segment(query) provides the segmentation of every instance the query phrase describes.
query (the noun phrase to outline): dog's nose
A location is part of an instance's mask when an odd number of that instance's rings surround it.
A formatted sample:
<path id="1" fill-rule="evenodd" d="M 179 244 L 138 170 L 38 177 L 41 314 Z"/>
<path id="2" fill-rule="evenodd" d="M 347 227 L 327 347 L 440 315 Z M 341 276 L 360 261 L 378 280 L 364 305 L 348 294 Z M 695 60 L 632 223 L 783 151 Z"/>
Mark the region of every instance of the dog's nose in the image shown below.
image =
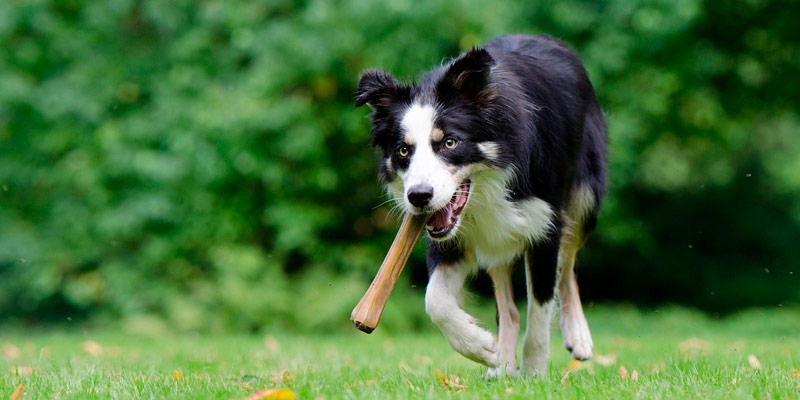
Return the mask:
<path id="1" fill-rule="evenodd" d="M 410 203 L 415 206 L 420 208 L 426 206 L 430 201 L 433 196 L 433 190 L 432 186 L 423 184 L 419 184 L 412 187 L 408 189 L 407 197 Z"/>

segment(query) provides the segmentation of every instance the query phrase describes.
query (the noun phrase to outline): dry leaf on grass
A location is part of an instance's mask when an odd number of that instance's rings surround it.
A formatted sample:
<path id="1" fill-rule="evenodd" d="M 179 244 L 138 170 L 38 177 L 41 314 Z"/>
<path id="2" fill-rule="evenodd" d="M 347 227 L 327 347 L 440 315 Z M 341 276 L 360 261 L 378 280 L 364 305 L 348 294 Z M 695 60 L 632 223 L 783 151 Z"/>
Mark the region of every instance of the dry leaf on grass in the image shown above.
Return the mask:
<path id="1" fill-rule="evenodd" d="M 25 385 L 23 384 L 19 384 L 9 398 L 11 400 L 15 400 L 19 399 L 22 395 L 24 390 Z"/>
<path id="2" fill-rule="evenodd" d="M 82 343 L 81 346 L 82 350 L 86 353 L 93 356 L 99 356 L 102 352 L 103 348 L 99 343 L 95 341 L 90 340 Z"/>
<path id="3" fill-rule="evenodd" d="M 265 346 L 270 352 L 275 353 L 279 351 L 280 349 L 280 345 L 276 338 L 270 335 L 268 335 L 264 337 L 264 344 Z"/>
<path id="4" fill-rule="evenodd" d="M 747 357 L 747 360 L 751 367 L 755 369 L 759 369 L 759 371 L 762 367 L 762 366 L 759 360 L 752 354 Z"/>
<path id="5" fill-rule="evenodd" d="M 639 375 L 637 370 L 634 370 L 631 374 L 631 380 L 634 381 L 638 381 L 638 379 Z"/>
<path id="6" fill-rule="evenodd" d="M 405 362 L 401 361 L 398 363 L 399 369 L 400 367 L 403 371 L 408 372 L 410 371 L 410 367 Z"/>
<path id="7" fill-rule="evenodd" d="M 618 373 L 618 374 L 620 377 L 621 378 L 627 380 L 628 376 L 628 372 L 626 368 L 624 366 L 620 366 Z"/>
<path id="8" fill-rule="evenodd" d="M 511 387 L 507 387 L 505 390 L 505 392 L 509 394 L 513 393 L 513 388 Z"/>
<path id="9" fill-rule="evenodd" d="M 651 365 L 645 366 L 645 369 L 646 373 L 651 374 L 655 374 L 666 371 L 666 363 L 662 362 L 658 362 L 656 363 Z"/>
<path id="10" fill-rule="evenodd" d="M 789 375 L 790 378 L 800 378 L 800 370 L 796 369 L 795 369 L 791 371 Z"/>
<path id="11" fill-rule="evenodd" d="M 563 375 L 560 382 L 564 384 L 567 378 L 573 370 L 581 369 L 580 368 L 581 364 L 580 361 L 576 360 L 572 360 L 563 374 Z"/>
<path id="12" fill-rule="evenodd" d="M 422 365 L 427 365 L 431 363 L 431 358 L 426 356 L 418 355 L 420 354 L 415 354 L 413 357 L 414 361 Z"/>
<path id="13" fill-rule="evenodd" d="M 441 376 L 441 380 L 443 384 L 448 390 L 455 391 L 459 391 L 467 389 L 468 387 L 460 383 L 460 377 L 455 375 L 451 375 L 448 377 Z"/>
<path id="14" fill-rule="evenodd" d="M 293 374 L 286 369 L 285 369 L 277 373 L 271 377 L 272 384 L 285 384 L 288 382 L 293 382 L 294 380 Z"/>
<path id="15" fill-rule="evenodd" d="M 408 384 L 412 391 L 416 392 L 419 391 L 419 388 L 414 385 L 413 384 L 407 377 L 403 377 L 407 384 Z"/>
<path id="16" fill-rule="evenodd" d="M 21 353 L 19 349 L 15 346 L 13 344 L 7 343 L 3 345 L 3 352 L 6 358 L 13 360 L 19 357 Z"/>
<path id="17" fill-rule="evenodd" d="M 357 382 L 353 384 L 348 385 L 348 388 L 351 389 L 355 388 L 362 385 L 370 385 L 374 384 L 378 382 L 378 379 L 370 379 L 372 380 L 360 381 L 362 382 Z"/>
<path id="18" fill-rule="evenodd" d="M 686 360 L 691 356 L 704 353 L 708 349 L 709 345 L 707 341 L 697 338 L 691 338 L 684 341 L 679 344 L 679 348 L 682 358 Z"/>
<path id="19" fill-rule="evenodd" d="M 617 358 L 617 354 L 610 354 L 606 355 L 596 354 L 594 358 L 595 361 L 599 364 L 603 366 L 610 366 L 616 363 Z"/>
<path id="20" fill-rule="evenodd" d="M 16 368 L 12 368 L 13 373 L 15 371 L 17 376 L 25 376 L 32 375 L 34 371 L 32 367 L 28 366 L 17 366 Z"/>
<path id="21" fill-rule="evenodd" d="M 284 388 L 279 389 L 261 389 L 254 392 L 248 396 L 243 400 L 264 400 L 268 399 L 275 400 L 291 400 L 295 399 L 295 394 L 290 389 Z"/>

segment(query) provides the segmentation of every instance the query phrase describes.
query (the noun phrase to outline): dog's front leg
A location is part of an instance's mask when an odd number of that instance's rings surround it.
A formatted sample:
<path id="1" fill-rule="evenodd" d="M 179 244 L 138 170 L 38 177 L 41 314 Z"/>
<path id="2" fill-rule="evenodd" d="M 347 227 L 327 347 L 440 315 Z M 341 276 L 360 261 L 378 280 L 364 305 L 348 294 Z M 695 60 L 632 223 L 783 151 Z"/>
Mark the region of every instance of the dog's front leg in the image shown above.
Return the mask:
<path id="1" fill-rule="evenodd" d="M 528 301 L 527 316 L 527 327 L 523 341 L 522 356 L 522 366 L 523 372 L 531 375 L 546 375 L 550 346 L 550 324 L 552 316 L 556 285 L 558 254 L 561 232 L 561 225 L 557 223 L 545 239 L 535 243 L 525 253 L 525 260 Z"/>
<path id="2" fill-rule="evenodd" d="M 426 311 L 434 322 L 441 330 L 453 349 L 472 360 L 495 368 L 498 364 L 497 346 L 493 335 L 479 326 L 477 320 L 463 310 L 460 304 L 461 293 L 468 269 L 465 265 L 457 263 L 439 263 L 429 266 L 432 270 L 425 296 Z"/>

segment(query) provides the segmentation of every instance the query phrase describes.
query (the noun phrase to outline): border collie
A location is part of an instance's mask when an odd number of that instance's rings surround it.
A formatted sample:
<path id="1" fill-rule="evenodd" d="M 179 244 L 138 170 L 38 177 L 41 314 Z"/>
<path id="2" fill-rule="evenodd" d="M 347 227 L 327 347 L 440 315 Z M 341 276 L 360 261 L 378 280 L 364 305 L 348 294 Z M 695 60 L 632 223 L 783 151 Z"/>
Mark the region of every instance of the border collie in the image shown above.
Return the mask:
<path id="1" fill-rule="evenodd" d="M 512 297 L 511 268 L 520 257 L 524 258 L 527 289 L 527 324 L 522 346 L 521 373 L 546 375 L 550 344 L 550 324 L 557 292 L 561 307 L 560 324 L 565 347 L 575 359 L 584 360 L 592 357 L 593 343 L 581 305 L 574 270 L 576 255 L 593 229 L 607 179 L 605 122 L 592 86 L 579 59 L 566 45 L 548 36 L 509 35 L 492 40 L 485 47 L 472 49 L 413 83 L 402 83 L 383 71 L 367 70 L 360 77 L 355 106 L 369 105 L 372 109 L 371 143 L 381 150 L 380 174 L 393 198 L 411 214 L 431 214 L 426 230 L 430 240 L 427 258 L 429 277 L 425 298 L 426 311 L 457 352 L 489 367 L 487 375 L 516 374 L 516 351 L 519 334 L 519 313 Z M 480 267 L 492 278 L 496 299 L 498 330 L 496 338 L 461 307 L 461 296 L 465 279 Z"/>

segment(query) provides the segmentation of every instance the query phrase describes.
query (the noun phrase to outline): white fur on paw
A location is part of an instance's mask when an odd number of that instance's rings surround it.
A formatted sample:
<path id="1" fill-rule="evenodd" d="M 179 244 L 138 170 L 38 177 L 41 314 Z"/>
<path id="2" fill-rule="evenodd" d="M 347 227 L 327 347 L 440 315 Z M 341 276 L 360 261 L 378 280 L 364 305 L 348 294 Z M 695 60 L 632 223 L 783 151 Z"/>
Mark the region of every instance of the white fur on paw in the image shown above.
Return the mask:
<path id="1" fill-rule="evenodd" d="M 572 358 L 583 361 L 591 358 L 593 354 L 593 343 L 589 329 L 584 321 L 569 320 L 562 320 L 562 331 L 564 347 L 569 351 Z"/>
<path id="2" fill-rule="evenodd" d="M 482 363 L 490 367 L 496 367 L 499 362 L 499 355 L 497 351 L 497 342 L 492 334 L 476 325 L 472 325 L 475 329 L 473 338 L 477 340 L 471 343 L 467 343 L 465 350 L 462 354 L 476 362 Z"/>
<path id="3" fill-rule="evenodd" d="M 534 377 L 547 377 L 547 359 L 543 360 L 538 360 L 534 362 L 530 362 L 527 364 L 523 363 L 520 373 L 525 376 Z"/>
<path id="4" fill-rule="evenodd" d="M 477 325 L 477 321 L 473 320 L 462 326 L 444 326 L 442 329 L 452 348 L 467 358 L 490 367 L 496 367 L 499 362 L 499 356 L 497 350 L 497 342 L 493 335 L 489 332 Z"/>
<path id="5" fill-rule="evenodd" d="M 505 365 L 501 365 L 493 368 L 489 368 L 484 376 L 488 379 L 494 379 L 498 378 L 504 374 L 511 377 L 516 376 L 516 368 L 507 362 Z"/>

